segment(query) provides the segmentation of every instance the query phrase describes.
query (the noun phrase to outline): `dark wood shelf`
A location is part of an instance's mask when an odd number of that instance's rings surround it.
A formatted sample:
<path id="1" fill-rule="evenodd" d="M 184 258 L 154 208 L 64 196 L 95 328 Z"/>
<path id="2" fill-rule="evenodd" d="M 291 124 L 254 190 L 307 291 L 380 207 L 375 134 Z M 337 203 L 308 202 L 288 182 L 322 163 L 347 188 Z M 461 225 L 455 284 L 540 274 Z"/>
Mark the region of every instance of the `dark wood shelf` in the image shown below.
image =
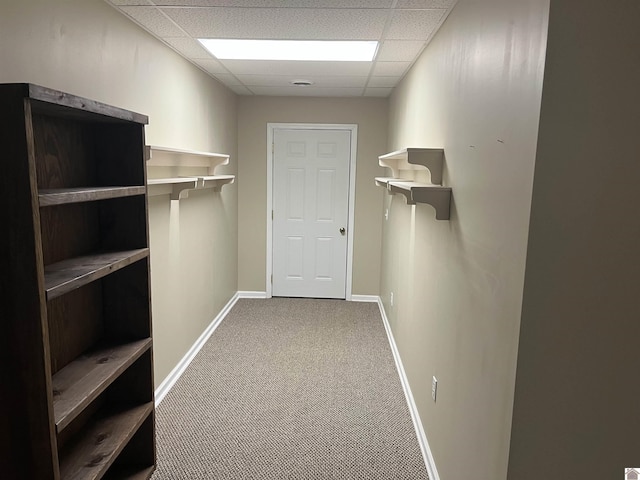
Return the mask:
<path id="1" fill-rule="evenodd" d="M 143 340 L 96 350 L 79 357 L 55 374 L 52 379 L 54 416 L 57 432 L 59 433 L 91 402 L 111 384 L 123 371 L 131 365 L 146 351 L 151 347 L 152 340 L 148 338 Z"/>
<path id="2" fill-rule="evenodd" d="M 73 444 L 60 455 L 60 479 L 65 480 L 92 480 L 102 478 L 117 457 L 153 410 L 153 401 L 143 405 L 105 415 L 86 427 Z"/>
<path id="3" fill-rule="evenodd" d="M 104 200 L 108 199 L 139 195 L 144 195 L 146 190 L 144 186 L 115 186 L 111 187 L 85 187 L 58 189 L 41 189 L 39 192 L 39 203 L 41 207 L 73 203 Z"/>
<path id="4" fill-rule="evenodd" d="M 21 84 L 20 86 L 23 90 L 22 94 L 37 102 L 32 102 L 36 110 L 40 113 L 61 117 L 108 122 L 133 122 L 141 124 L 148 124 L 148 116 L 112 106 L 96 101 L 33 84 Z"/>
<path id="5" fill-rule="evenodd" d="M 63 294 L 87 284 L 148 256 L 149 248 L 131 250 L 116 252 L 102 253 L 74 258 L 55 263 L 45 267 L 45 289 L 48 301 Z"/>
<path id="6" fill-rule="evenodd" d="M 105 475 L 104 480 L 148 480 L 154 472 L 155 468 L 154 466 L 147 467 L 122 469 L 111 470 Z"/>

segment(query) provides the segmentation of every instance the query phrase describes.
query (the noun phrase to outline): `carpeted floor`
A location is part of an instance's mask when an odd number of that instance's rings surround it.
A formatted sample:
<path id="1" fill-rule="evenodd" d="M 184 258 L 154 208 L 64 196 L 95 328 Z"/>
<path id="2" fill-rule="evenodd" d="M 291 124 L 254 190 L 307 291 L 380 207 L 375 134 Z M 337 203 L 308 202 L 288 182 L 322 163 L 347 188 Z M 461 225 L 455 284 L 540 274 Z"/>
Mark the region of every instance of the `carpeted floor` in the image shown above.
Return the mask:
<path id="1" fill-rule="evenodd" d="M 157 439 L 158 467 L 152 479 L 201 479 L 320 480 L 341 479 L 420 480 L 428 477 L 377 305 L 333 300 L 293 299 L 276 298 L 265 300 L 240 299 L 157 409 Z"/>

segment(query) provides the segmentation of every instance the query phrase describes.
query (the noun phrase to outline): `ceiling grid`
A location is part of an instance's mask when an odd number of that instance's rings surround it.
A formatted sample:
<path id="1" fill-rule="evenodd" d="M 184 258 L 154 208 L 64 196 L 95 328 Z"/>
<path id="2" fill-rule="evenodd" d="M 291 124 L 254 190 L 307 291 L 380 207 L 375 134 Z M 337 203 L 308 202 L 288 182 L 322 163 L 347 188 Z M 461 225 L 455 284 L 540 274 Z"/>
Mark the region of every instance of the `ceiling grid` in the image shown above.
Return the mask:
<path id="1" fill-rule="evenodd" d="M 191 62 L 238 94 L 243 95 L 312 96 L 362 96 L 387 97 L 403 77 L 449 14 L 457 0 L 105 0 L 115 8 Z M 374 40 L 379 42 L 377 54 L 373 62 L 325 61 L 218 60 L 200 45 L 199 38 L 305 40 Z M 311 86 L 295 86 L 290 82 L 302 79 L 312 81 Z"/>

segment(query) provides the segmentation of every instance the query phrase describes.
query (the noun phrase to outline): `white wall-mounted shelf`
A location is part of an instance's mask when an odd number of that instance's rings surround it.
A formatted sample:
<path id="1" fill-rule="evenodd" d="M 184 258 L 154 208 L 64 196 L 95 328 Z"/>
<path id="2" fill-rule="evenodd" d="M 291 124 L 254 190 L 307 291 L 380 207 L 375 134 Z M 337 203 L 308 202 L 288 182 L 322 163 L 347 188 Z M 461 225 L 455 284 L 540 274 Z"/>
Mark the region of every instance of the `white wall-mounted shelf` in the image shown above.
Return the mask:
<path id="1" fill-rule="evenodd" d="M 179 200 L 184 191 L 187 197 L 189 189 L 196 189 L 198 184 L 198 177 L 178 177 L 176 178 L 150 179 L 147 181 L 148 187 L 148 195 L 153 196 L 169 194 L 172 200 Z"/>
<path id="2" fill-rule="evenodd" d="M 201 185 L 200 183 L 199 189 L 212 188 L 217 192 L 221 191 L 223 185 L 230 184 L 234 183 L 235 179 L 235 175 L 214 175 L 208 176 L 200 177 Z"/>
<path id="3" fill-rule="evenodd" d="M 443 149 L 413 148 L 408 148 L 380 156 L 379 157 L 379 164 L 392 170 L 393 177 L 375 177 L 375 185 L 384 187 L 389 194 L 401 193 L 406 199 L 407 204 L 412 205 L 423 203 L 433 206 L 436 211 L 436 220 L 448 220 L 450 216 L 450 204 L 452 188 L 442 186 L 442 174 L 444 153 Z M 403 178 L 403 172 L 410 170 L 420 170 L 427 169 L 430 173 L 432 184 L 415 182 L 411 179 Z"/>
<path id="4" fill-rule="evenodd" d="M 147 166 L 161 166 L 178 167 L 182 166 L 195 167 L 208 167 L 208 175 L 215 175 L 216 168 L 221 165 L 228 165 L 230 156 L 225 154 L 195 151 L 156 146 L 146 146 Z"/>
<path id="5" fill-rule="evenodd" d="M 148 179 L 148 195 L 153 196 L 169 194 L 172 200 L 178 200 L 182 198 L 187 198 L 189 191 L 212 188 L 217 192 L 221 191 L 223 185 L 230 184 L 235 181 L 235 175 L 215 175 L 213 176 L 187 177 L 152 179 Z"/>
<path id="6" fill-rule="evenodd" d="M 375 177 L 375 182 L 376 186 L 380 186 L 388 189 L 388 185 L 390 181 L 398 180 L 397 178 L 385 177 Z"/>
<path id="7" fill-rule="evenodd" d="M 407 204 L 412 205 L 419 203 L 424 203 L 433 206 L 436 212 L 436 220 L 448 220 L 450 217 L 450 208 L 451 188 L 435 185 L 431 185 L 414 182 L 408 182 L 392 180 L 388 182 L 387 187 L 391 194 L 399 193 L 405 196 Z"/>
<path id="8" fill-rule="evenodd" d="M 216 153 L 194 151 L 155 146 L 147 146 L 146 151 L 148 172 L 151 167 L 172 167 L 178 169 L 186 167 L 202 167 L 207 168 L 207 175 L 193 175 L 164 178 L 150 178 L 147 182 L 149 196 L 164 195 L 169 194 L 172 200 L 177 200 L 187 198 L 190 190 L 212 189 L 217 192 L 221 191 L 224 185 L 234 183 L 235 175 L 215 175 L 217 167 L 229 164 L 229 155 Z"/>
<path id="9" fill-rule="evenodd" d="M 443 149 L 420 148 L 406 148 L 404 149 L 379 156 L 379 163 L 380 165 L 391 169 L 393 178 L 402 178 L 401 170 L 421 170 L 425 168 L 430 172 L 432 184 L 442 185 L 442 178 L 444 151 Z"/>

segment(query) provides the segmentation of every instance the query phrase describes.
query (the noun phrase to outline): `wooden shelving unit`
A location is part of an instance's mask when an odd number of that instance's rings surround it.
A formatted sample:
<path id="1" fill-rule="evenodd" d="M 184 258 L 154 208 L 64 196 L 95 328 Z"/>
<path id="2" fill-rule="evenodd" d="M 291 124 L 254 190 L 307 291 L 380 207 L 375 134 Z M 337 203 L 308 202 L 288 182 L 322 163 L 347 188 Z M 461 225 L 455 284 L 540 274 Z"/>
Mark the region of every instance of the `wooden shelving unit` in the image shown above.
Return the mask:
<path id="1" fill-rule="evenodd" d="M 212 189 L 217 192 L 221 191 L 224 185 L 234 183 L 235 175 L 228 175 L 216 174 L 217 167 L 229 164 L 229 155 L 216 153 L 194 151 L 155 146 L 147 146 L 147 167 L 150 173 L 156 167 L 170 167 L 174 172 L 185 168 L 206 167 L 208 175 L 191 175 L 156 178 L 149 178 L 148 183 L 149 196 L 164 195 L 169 194 L 172 200 L 177 200 L 187 198 L 190 190 Z"/>
<path id="2" fill-rule="evenodd" d="M 2 361 L 0 407 L 4 413 L 0 431 L 2 478 L 54 479 L 149 478 L 155 467 L 155 441 L 147 205 L 144 136 L 145 116 L 31 84 L 0 84 L 0 136 L 6 161 L 0 181 L 9 203 L 0 215 L 7 232 L 0 237 L 0 309 L 2 313 L 0 352 Z"/>
<path id="3" fill-rule="evenodd" d="M 389 194 L 402 194 L 406 199 L 407 204 L 425 203 L 434 207 L 437 220 L 448 220 L 450 216 L 450 203 L 452 188 L 442 186 L 442 178 L 444 151 L 440 149 L 416 148 L 408 148 L 379 156 L 379 164 L 391 169 L 393 177 L 375 177 L 375 185 L 384 187 Z M 423 169 L 429 170 L 431 184 L 419 183 L 407 178 L 404 172 Z"/>

